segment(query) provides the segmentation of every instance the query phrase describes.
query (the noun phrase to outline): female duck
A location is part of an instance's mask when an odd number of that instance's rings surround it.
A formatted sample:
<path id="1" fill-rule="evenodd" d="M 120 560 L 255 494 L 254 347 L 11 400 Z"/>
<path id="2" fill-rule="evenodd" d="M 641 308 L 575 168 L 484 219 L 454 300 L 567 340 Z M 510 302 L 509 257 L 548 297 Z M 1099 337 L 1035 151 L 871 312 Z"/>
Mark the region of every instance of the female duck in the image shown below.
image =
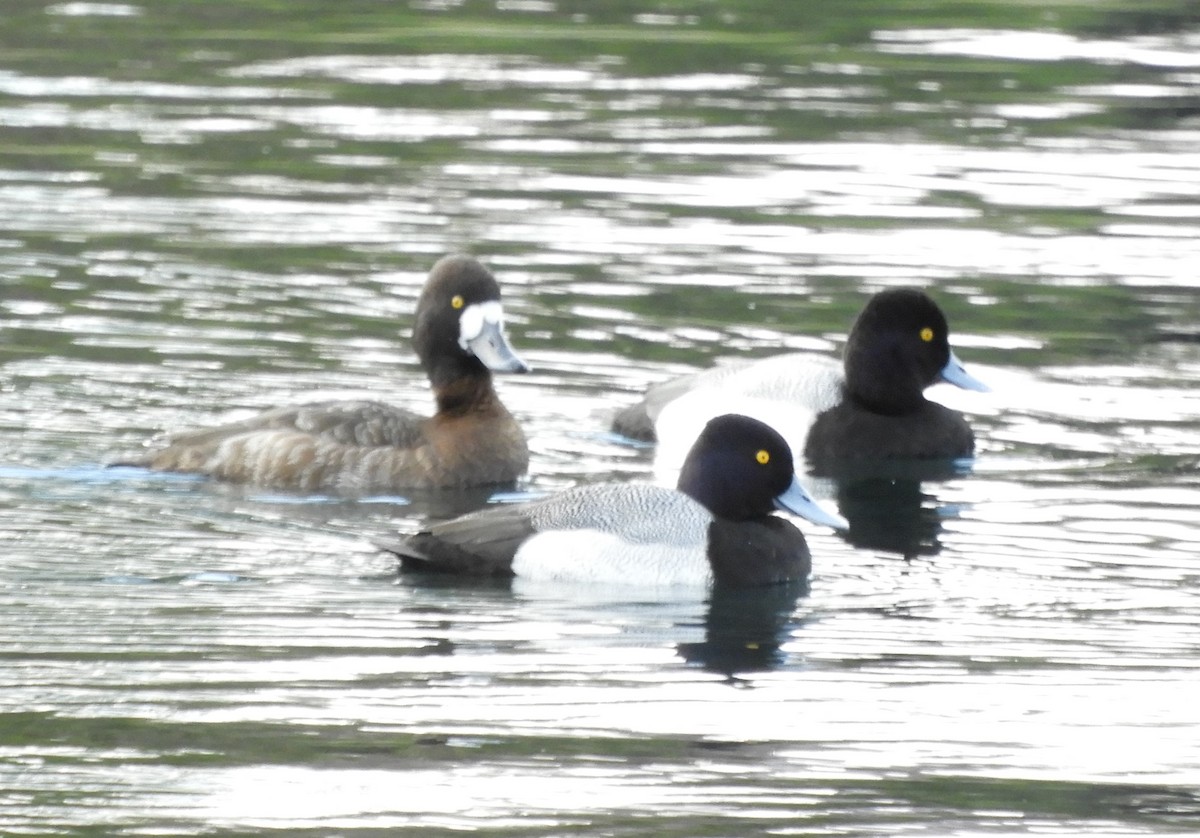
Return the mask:
<path id="1" fill-rule="evenodd" d="M 636 438 L 659 439 L 662 459 L 679 461 L 681 450 L 707 417 L 731 407 L 772 424 L 817 468 L 837 462 L 900 459 L 954 459 L 973 455 L 975 435 L 962 415 L 925 398 L 924 389 L 941 380 L 969 390 L 986 391 L 988 387 L 967 373 L 950 348 L 947 319 L 933 300 L 920 290 L 892 289 L 872 296 L 851 329 L 840 368 L 834 360 L 805 353 L 793 353 L 715 369 L 666 383 L 650 390 L 642 401 L 616 416 L 614 430 Z"/>
<path id="2" fill-rule="evenodd" d="M 510 483 L 526 471 L 529 457 L 524 433 L 494 392 L 491 371 L 524 372 L 529 369 L 515 353 L 504 335 L 499 286 L 490 272 L 475 259 L 451 255 L 434 264 L 417 305 L 412 346 L 433 388 L 437 411 L 430 418 L 374 401 L 319 403 L 276 409 L 246 420 L 169 436 L 166 446 L 128 463 L 160 470 L 196 473 L 230 481 L 286 490 L 357 495 L 418 488 L 454 488 Z"/>
<path id="3" fill-rule="evenodd" d="M 825 512 L 807 495 L 795 477 L 791 452 L 781 436 L 765 424 L 743 416 L 723 415 L 709 422 L 691 449 L 675 489 L 640 483 L 587 485 L 526 504 L 493 507 L 433 526 L 383 548 L 400 556 L 403 568 L 476 575 L 659 587 L 716 584 L 745 587 L 804 580 L 810 572 L 811 556 L 803 535 L 791 523 L 770 513 L 777 507 L 838 529 L 847 525 L 839 516 Z"/>

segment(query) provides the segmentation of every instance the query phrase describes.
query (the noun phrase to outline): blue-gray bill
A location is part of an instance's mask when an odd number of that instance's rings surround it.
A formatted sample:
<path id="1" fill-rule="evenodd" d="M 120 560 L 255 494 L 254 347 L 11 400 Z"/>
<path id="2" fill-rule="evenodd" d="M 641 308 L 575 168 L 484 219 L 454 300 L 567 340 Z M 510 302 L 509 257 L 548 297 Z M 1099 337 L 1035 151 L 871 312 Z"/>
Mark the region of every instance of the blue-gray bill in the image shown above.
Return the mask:
<path id="1" fill-rule="evenodd" d="M 991 392 L 990 387 L 967 372 L 964 366 L 952 351 L 949 360 L 940 373 L 941 379 L 946 382 L 966 390 L 982 392 Z"/>
<path id="2" fill-rule="evenodd" d="M 802 486 L 797 478 L 793 478 L 791 485 L 781 494 L 775 498 L 775 505 L 781 510 L 791 512 L 812 522 L 821 525 L 840 530 L 848 529 L 849 525 L 848 521 L 840 515 L 826 510 L 815 501 Z"/>

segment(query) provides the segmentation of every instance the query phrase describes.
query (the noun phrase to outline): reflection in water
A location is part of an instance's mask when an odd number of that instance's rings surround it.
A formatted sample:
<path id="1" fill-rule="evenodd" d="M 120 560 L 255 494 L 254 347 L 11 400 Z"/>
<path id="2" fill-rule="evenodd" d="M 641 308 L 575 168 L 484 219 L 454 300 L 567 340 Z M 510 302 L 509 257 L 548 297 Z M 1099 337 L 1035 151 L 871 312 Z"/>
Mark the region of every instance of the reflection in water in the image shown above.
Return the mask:
<path id="1" fill-rule="evenodd" d="M 582 586 L 565 583 L 506 577 L 485 577 L 406 569 L 396 577 L 405 588 L 444 595 L 449 600 L 491 592 L 511 592 L 524 608 L 561 607 L 572 613 L 604 613 L 633 638 L 650 634 L 657 641 L 672 645 L 683 660 L 731 678 L 741 673 L 770 671 L 786 662 L 781 650 L 798 624 L 793 618 L 797 602 L 809 594 L 809 581 L 749 588 L 715 586 L 707 591 L 691 588 L 659 589 L 649 594 L 637 587 L 609 584 Z M 701 630 L 703 640 L 681 640 Z M 581 654 L 577 637 L 570 654 Z M 511 601 L 496 599 L 492 606 Z M 566 629 L 568 636 L 579 629 Z"/>
<path id="2" fill-rule="evenodd" d="M 895 553 L 911 559 L 919 555 L 935 555 L 942 549 L 939 539 L 941 527 L 935 497 L 924 492 L 920 481 L 894 478 L 868 478 L 850 482 L 838 482 L 836 494 L 838 509 L 851 525 L 843 535 L 847 542 L 856 547 Z"/>
<path id="3" fill-rule="evenodd" d="M 680 656 L 690 663 L 699 664 L 708 670 L 733 677 L 739 673 L 769 670 L 779 665 L 783 659 L 781 647 L 787 640 L 795 623 L 791 619 L 798 599 L 808 594 L 808 581 L 791 584 L 739 589 L 720 585 L 711 591 L 704 623 L 704 639 L 698 642 L 680 643 L 677 648 Z"/>
<path id="4" fill-rule="evenodd" d="M 405 517 L 433 521 L 457 517 L 482 508 L 489 504 L 528 501 L 538 496 L 527 492 L 509 491 L 494 486 L 441 489 L 411 489 L 400 495 L 383 495 L 346 498 L 341 496 L 265 490 L 258 487 L 233 484 L 192 474 L 184 474 L 123 466 L 58 469 L 34 469 L 0 466 L 0 478 L 42 479 L 47 478 L 75 483 L 125 482 L 134 487 L 179 484 L 193 487 L 198 491 L 207 491 L 217 497 L 239 498 L 263 508 L 274 508 L 296 521 L 325 522 L 338 517 L 356 517 L 365 507 L 402 509 Z"/>
<path id="5" fill-rule="evenodd" d="M 855 547 L 898 554 L 907 558 L 935 555 L 942 550 L 940 539 L 944 514 L 938 499 L 929 484 L 937 484 L 970 473 L 973 460 L 891 461 L 868 463 L 827 464 L 815 472 L 818 477 L 831 482 L 839 511 L 851 524 L 841 536 Z"/>

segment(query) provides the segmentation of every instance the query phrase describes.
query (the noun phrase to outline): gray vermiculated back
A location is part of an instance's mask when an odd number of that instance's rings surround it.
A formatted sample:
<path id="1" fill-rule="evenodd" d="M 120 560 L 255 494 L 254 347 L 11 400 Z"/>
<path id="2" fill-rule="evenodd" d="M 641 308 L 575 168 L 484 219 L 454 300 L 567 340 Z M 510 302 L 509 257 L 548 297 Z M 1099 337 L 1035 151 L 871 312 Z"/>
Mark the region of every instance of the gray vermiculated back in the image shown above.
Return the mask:
<path id="1" fill-rule="evenodd" d="M 594 529 L 615 535 L 629 542 L 642 544 L 667 543 L 680 546 L 704 543 L 712 516 L 696 501 L 675 490 L 644 483 L 600 484 L 578 487 L 534 504 L 529 510 L 529 517 L 535 529 L 542 532 L 563 529 Z"/>

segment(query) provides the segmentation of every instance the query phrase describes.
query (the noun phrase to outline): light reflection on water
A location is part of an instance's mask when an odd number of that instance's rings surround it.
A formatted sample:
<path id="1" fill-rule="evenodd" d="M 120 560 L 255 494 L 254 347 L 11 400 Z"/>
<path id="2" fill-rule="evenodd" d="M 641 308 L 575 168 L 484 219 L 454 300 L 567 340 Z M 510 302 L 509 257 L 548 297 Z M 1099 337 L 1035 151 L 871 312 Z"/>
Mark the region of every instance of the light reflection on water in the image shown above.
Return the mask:
<path id="1" fill-rule="evenodd" d="M 1193 32 L 1164 37 L 1147 36 L 1118 40 L 1085 38 L 1063 33 L 1018 31 L 950 30 L 933 30 L 879 31 L 873 35 L 882 52 L 926 54 L 956 55 L 1017 60 L 1061 61 L 1080 60 L 1109 63 L 1127 63 L 1158 67 L 1189 68 L 1200 67 L 1200 59 L 1193 50 L 1198 38 Z"/>
<path id="2" fill-rule="evenodd" d="M 324 55 L 299 40 L 291 57 L 225 42 L 184 81 L 13 67 L 0 71 L 0 123 L 28 143 L 49 144 L 44 164 L 1 149 L 0 424 L 10 442 L 0 473 L 0 653 L 3 657 L 0 785 L 9 790 L 3 829 L 228 830 L 504 829 L 533 835 L 650 826 L 660 834 L 765 828 L 839 834 L 1169 831 L 1197 817 L 1197 595 L 1197 228 L 1195 126 L 1184 117 L 1137 128 L 1091 120 L 1122 110 L 1137 89 L 1168 98 L 1192 84 L 1177 72 L 1117 85 L 1105 62 L 1185 71 L 1191 36 L 1114 38 L 880 26 L 868 48 L 793 66 L 713 63 L 642 73 L 606 46 L 564 63 L 526 54 Z M 488 502 L 489 496 L 301 499 L 100 465 L 164 428 L 193 426 L 273 404 L 334 397 L 378 398 L 426 410 L 429 400 L 406 342 L 415 297 L 434 257 L 469 246 L 494 267 L 504 286 L 510 331 L 536 372 L 500 381 L 501 395 L 528 428 L 535 461 L 522 492 L 539 493 L 594 479 L 648 479 L 654 452 L 613 439 L 606 417 L 654 382 L 732 356 L 798 348 L 834 354 L 865 295 L 888 284 L 927 284 L 950 311 L 959 354 L 994 393 L 932 392 L 973 419 L 981 454 L 968 471 L 829 489 L 861 522 L 847 539 L 802 524 L 814 552 L 812 589 L 719 598 L 400 580 L 371 537 Z M 910 57 L 997 59 L 1011 95 L 957 90 L 960 64 L 907 66 Z M 52 18 L 148 18 L 151 8 L 65 3 Z M 1037 90 L 1023 74 L 1034 60 L 1097 65 Z"/>

